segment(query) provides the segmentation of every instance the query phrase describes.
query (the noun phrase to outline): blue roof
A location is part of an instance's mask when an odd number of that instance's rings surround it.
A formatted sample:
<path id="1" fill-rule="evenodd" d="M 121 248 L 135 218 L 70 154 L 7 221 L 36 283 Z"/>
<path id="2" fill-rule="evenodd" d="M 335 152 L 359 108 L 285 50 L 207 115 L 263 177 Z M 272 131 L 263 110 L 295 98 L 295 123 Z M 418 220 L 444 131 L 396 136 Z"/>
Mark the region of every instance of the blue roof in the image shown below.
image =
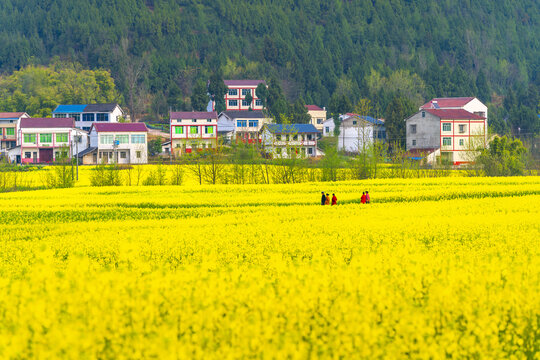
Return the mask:
<path id="1" fill-rule="evenodd" d="M 273 133 L 318 133 L 319 131 L 311 124 L 289 124 L 285 125 L 281 124 L 267 124 L 269 131 Z"/>
<path id="2" fill-rule="evenodd" d="M 52 112 L 55 113 L 82 113 L 86 107 L 88 105 L 60 105 Z"/>
<path id="3" fill-rule="evenodd" d="M 378 125 L 384 125 L 385 123 L 380 120 L 374 118 L 370 116 L 358 116 L 361 118 L 373 124 Z"/>

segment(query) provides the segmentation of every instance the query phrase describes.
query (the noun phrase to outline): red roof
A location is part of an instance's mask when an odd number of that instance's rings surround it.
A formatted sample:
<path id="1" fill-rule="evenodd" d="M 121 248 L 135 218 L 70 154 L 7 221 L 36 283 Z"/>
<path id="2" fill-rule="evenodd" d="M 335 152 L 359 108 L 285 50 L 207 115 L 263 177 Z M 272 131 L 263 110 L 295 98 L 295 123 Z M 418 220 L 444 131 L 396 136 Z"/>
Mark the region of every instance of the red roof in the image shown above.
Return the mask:
<path id="1" fill-rule="evenodd" d="M 316 105 L 305 105 L 305 107 L 306 107 L 308 111 L 323 111 L 325 110 Z"/>
<path id="2" fill-rule="evenodd" d="M 20 117 L 27 113 L 23 112 L 0 112 L 0 119 L 21 118 Z"/>
<path id="3" fill-rule="evenodd" d="M 75 128 L 75 122 L 74 118 L 22 118 L 20 121 L 20 127 L 23 128 Z"/>
<path id="4" fill-rule="evenodd" d="M 453 97 L 451 98 L 435 98 L 430 101 L 422 106 L 421 109 L 434 109 L 438 108 L 434 105 L 434 101 L 440 108 L 458 108 L 464 106 L 476 98 L 474 97 Z"/>
<path id="5" fill-rule="evenodd" d="M 92 127 L 96 129 L 97 132 L 147 132 L 148 130 L 145 123 L 93 123 Z"/>
<path id="6" fill-rule="evenodd" d="M 217 119 L 217 112 L 171 112 L 170 115 L 170 119 L 178 120 L 181 119 Z"/>
<path id="7" fill-rule="evenodd" d="M 449 119 L 460 120 L 485 120 L 485 118 L 474 114 L 462 109 L 423 109 L 426 111 L 442 119 L 446 119 L 451 120 Z"/>
<path id="8" fill-rule="evenodd" d="M 265 84 L 267 83 L 263 80 L 224 80 L 225 85 L 230 86 L 256 86 L 261 83 Z"/>

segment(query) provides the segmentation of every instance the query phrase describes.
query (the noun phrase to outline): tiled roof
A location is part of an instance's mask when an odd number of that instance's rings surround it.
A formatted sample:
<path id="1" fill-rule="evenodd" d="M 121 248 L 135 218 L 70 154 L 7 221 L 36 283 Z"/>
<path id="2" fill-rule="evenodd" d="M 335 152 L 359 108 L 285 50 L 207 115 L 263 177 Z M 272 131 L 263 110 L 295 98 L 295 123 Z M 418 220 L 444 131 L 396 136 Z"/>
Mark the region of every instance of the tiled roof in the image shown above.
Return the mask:
<path id="1" fill-rule="evenodd" d="M 107 104 L 90 104 L 85 107 L 84 112 L 112 112 L 119 105 L 116 103 L 109 103 Z"/>
<path id="2" fill-rule="evenodd" d="M 20 127 L 23 128 L 75 128 L 75 123 L 74 118 L 22 118 L 20 122 Z"/>
<path id="3" fill-rule="evenodd" d="M 87 112 L 85 113 L 99 112 L 112 112 L 119 105 L 116 103 L 108 103 L 104 104 L 80 104 L 62 105 L 58 105 L 56 109 L 52 113 L 80 113 Z"/>
<path id="4" fill-rule="evenodd" d="M 217 112 L 171 112 L 170 115 L 170 119 L 178 120 L 181 119 L 217 119 Z"/>
<path id="5" fill-rule="evenodd" d="M 311 124 L 289 124 L 285 125 L 281 124 L 266 124 L 270 132 L 275 133 L 318 133 L 319 131 Z"/>
<path id="6" fill-rule="evenodd" d="M 96 129 L 97 132 L 147 132 L 148 130 L 145 123 L 93 123 L 92 127 Z"/>
<path id="7" fill-rule="evenodd" d="M 306 107 L 308 111 L 323 111 L 325 110 L 316 105 L 305 105 L 305 107 Z"/>
<path id="8" fill-rule="evenodd" d="M 0 112 L 0 119 L 12 119 L 19 118 L 25 114 L 25 112 Z"/>
<path id="9" fill-rule="evenodd" d="M 355 117 L 364 119 L 366 121 L 376 125 L 384 125 L 384 121 L 377 119 L 374 118 L 370 116 L 361 116 L 357 114 L 351 113 L 347 113 L 346 115 L 347 117 L 343 119 L 345 120 L 349 119 L 347 118 Z"/>
<path id="10" fill-rule="evenodd" d="M 235 119 L 239 118 L 246 119 L 250 118 L 257 119 L 257 118 L 262 119 L 266 118 L 266 117 L 262 111 L 222 111 L 224 112 L 220 113 L 225 115 L 229 118 L 234 120 Z"/>
<path id="11" fill-rule="evenodd" d="M 82 157 L 97 150 L 97 147 L 89 147 L 79 152 L 77 157 Z"/>
<path id="12" fill-rule="evenodd" d="M 430 101 L 422 106 L 421 109 L 430 109 L 459 107 L 463 107 L 471 101 L 475 99 L 475 97 L 453 97 L 451 98 L 435 98 Z"/>
<path id="13" fill-rule="evenodd" d="M 261 83 L 265 84 L 267 83 L 263 80 L 224 80 L 225 85 L 230 86 L 256 86 Z"/>
<path id="14" fill-rule="evenodd" d="M 83 105 L 58 105 L 54 111 L 52 112 L 55 113 L 82 113 L 86 107 L 87 105 L 85 104 Z"/>
<path id="15" fill-rule="evenodd" d="M 452 119 L 463 120 L 485 120 L 485 117 L 478 116 L 463 109 L 424 109 L 424 111 L 428 112 L 442 119 L 446 119 L 448 120 Z"/>

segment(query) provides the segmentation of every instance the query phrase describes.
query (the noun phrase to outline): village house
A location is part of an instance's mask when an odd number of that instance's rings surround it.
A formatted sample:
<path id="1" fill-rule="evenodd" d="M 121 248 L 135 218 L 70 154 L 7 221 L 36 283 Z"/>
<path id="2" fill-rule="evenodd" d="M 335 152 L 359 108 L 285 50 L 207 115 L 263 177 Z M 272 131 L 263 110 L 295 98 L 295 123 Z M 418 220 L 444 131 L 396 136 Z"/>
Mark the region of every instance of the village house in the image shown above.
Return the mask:
<path id="1" fill-rule="evenodd" d="M 17 147 L 17 136 L 19 124 L 21 118 L 27 118 L 30 116 L 24 112 L 4 112 L 0 114 L 0 154 L 5 155 L 9 149 Z"/>
<path id="2" fill-rule="evenodd" d="M 187 153 L 190 153 L 195 150 L 211 149 L 217 147 L 218 129 L 218 121 L 216 112 L 170 112 L 170 119 L 171 149 L 174 156 L 180 156 Z"/>
<path id="3" fill-rule="evenodd" d="M 103 123 L 119 123 L 124 116 L 124 112 L 118 104 L 114 103 L 107 104 L 93 104 L 85 105 L 81 104 L 75 105 L 58 105 L 52 114 L 54 118 L 65 118 L 69 117 L 75 119 L 75 126 L 86 131 L 90 131 L 92 124 L 96 122 Z"/>
<path id="4" fill-rule="evenodd" d="M 91 128 L 89 136 L 90 140 L 90 147 L 80 152 L 77 156 L 82 160 L 82 164 L 107 164 L 111 163 L 120 164 L 143 164 L 147 163 L 147 152 L 148 130 L 144 123 L 94 123 Z"/>
<path id="5" fill-rule="evenodd" d="M 421 106 L 419 110 L 432 109 L 444 109 L 448 110 L 459 109 L 465 110 L 469 112 L 484 118 L 488 119 L 488 110 L 487 106 L 483 104 L 480 100 L 475 97 L 451 97 L 449 98 L 435 98 L 431 100 L 427 103 Z"/>
<path id="6" fill-rule="evenodd" d="M 428 162 L 433 163 L 439 160 L 445 163 L 457 165 L 474 161 L 477 149 L 485 147 L 487 139 L 487 119 L 483 116 L 475 114 L 463 109 L 434 109 L 422 107 L 419 112 L 406 119 L 406 149 L 413 155 L 423 153 L 420 157 L 427 156 Z"/>
<path id="7" fill-rule="evenodd" d="M 324 122 L 326 121 L 326 110 L 316 105 L 305 105 L 307 111 L 311 118 L 311 124 L 315 126 L 315 128 L 321 132 L 323 131 Z"/>
<path id="8" fill-rule="evenodd" d="M 19 145 L 10 152 L 10 159 L 18 163 L 52 163 L 56 161 L 63 155 L 70 158 L 76 154 L 78 150 L 87 148 L 88 144 L 88 133 L 75 127 L 74 118 L 68 118 L 56 119 L 52 118 L 21 118 L 17 138 Z"/>
<path id="9" fill-rule="evenodd" d="M 330 118 L 323 122 L 323 137 L 332 136 L 334 136 L 335 123 L 333 118 Z"/>
<path id="10" fill-rule="evenodd" d="M 290 158 L 294 153 L 300 157 L 313 157 L 318 156 L 317 141 L 319 131 L 311 124 L 291 124 L 287 125 L 279 124 L 264 124 L 261 130 L 261 140 L 264 151 L 272 158 Z"/>
<path id="11" fill-rule="evenodd" d="M 241 140 L 246 143 L 260 143 L 260 131 L 263 125 L 267 123 L 271 123 L 272 119 L 266 116 L 263 111 L 225 111 L 220 114 L 218 118 L 218 133 L 229 140 Z"/>
<path id="12" fill-rule="evenodd" d="M 386 142 L 386 131 L 384 121 L 380 119 L 376 119 L 369 116 L 362 116 L 350 113 L 341 116 L 340 134 L 338 138 L 338 151 L 342 151 L 352 153 L 359 153 L 367 147 L 371 145 L 376 141 Z"/>
<path id="13" fill-rule="evenodd" d="M 225 96 L 226 111 L 235 110 L 245 111 L 252 110 L 263 110 L 263 105 L 262 100 L 257 97 L 256 90 L 257 86 L 262 83 L 266 85 L 265 80 L 224 80 L 225 85 L 229 88 Z M 251 104 L 245 99 L 248 94 L 251 94 L 253 100 Z M 212 103 L 212 109 L 215 110 L 215 103 Z"/>

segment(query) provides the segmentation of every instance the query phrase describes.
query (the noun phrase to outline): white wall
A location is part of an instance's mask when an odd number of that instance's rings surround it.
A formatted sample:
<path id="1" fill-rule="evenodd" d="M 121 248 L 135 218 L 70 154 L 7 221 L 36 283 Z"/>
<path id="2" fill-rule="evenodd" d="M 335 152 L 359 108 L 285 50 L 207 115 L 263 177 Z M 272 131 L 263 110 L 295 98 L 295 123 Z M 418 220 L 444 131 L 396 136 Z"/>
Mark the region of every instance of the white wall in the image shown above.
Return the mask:
<path id="1" fill-rule="evenodd" d="M 342 122 L 340 129 L 340 134 L 338 138 L 338 151 L 353 152 L 357 152 L 361 151 L 363 147 L 373 143 L 373 124 L 358 120 L 357 124 L 353 126 L 352 119 L 349 119 Z"/>

